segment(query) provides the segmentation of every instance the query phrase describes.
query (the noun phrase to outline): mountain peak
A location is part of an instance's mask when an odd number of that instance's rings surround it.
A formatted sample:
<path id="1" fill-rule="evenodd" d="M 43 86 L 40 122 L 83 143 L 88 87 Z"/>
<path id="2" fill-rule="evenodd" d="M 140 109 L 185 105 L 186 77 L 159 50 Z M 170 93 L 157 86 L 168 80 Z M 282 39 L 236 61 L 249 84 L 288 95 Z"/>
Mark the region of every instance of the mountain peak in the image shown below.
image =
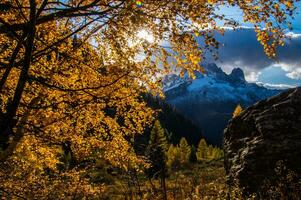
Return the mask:
<path id="1" fill-rule="evenodd" d="M 240 68 L 234 68 L 229 76 L 230 76 L 231 79 L 236 82 L 246 82 L 243 70 Z"/>
<path id="2" fill-rule="evenodd" d="M 204 65 L 205 73 L 207 72 L 211 73 L 209 72 L 217 74 L 219 73 L 223 73 L 223 70 L 214 63 L 209 63 Z"/>

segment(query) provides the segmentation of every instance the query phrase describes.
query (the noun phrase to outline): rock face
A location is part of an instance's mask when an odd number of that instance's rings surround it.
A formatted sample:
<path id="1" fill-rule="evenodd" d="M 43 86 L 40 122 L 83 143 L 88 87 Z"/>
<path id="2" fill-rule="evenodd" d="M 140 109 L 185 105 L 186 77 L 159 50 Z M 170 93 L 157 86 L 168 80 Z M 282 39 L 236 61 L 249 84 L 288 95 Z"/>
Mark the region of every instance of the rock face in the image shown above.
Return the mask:
<path id="1" fill-rule="evenodd" d="M 232 81 L 235 82 L 239 83 L 243 84 L 241 83 L 246 83 L 246 82 L 243 70 L 239 68 L 234 68 L 229 76 Z"/>
<path id="2" fill-rule="evenodd" d="M 239 186 L 247 193 L 255 193 L 260 194 L 261 188 L 264 182 L 274 176 L 276 163 L 280 160 L 284 162 L 286 167 L 292 170 L 301 178 L 301 87 L 297 88 L 291 89 L 271 98 L 259 102 L 245 110 L 237 117 L 231 120 L 224 132 L 225 166 L 228 180 L 231 185 L 236 180 Z"/>

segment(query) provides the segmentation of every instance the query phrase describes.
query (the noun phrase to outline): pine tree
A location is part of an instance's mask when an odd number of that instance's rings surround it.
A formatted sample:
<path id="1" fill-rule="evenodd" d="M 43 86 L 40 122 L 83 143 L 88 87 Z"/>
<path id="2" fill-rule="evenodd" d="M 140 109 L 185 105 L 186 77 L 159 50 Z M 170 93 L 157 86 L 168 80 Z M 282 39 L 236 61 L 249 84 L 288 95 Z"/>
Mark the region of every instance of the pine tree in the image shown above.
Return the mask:
<path id="1" fill-rule="evenodd" d="M 198 145 L 197 153 L 197 157 L 199 161 L 203 161 L 207 160 L 207 149 L 208 149 L 206 141 L 203 139 L 201 139 Z"/>
<path id="2" fill-rule="evenodd" d="M 166 153 L 168 146 L 168 141 L 164 130 L 161 126 L 160 122 L 159 121 L 155 121 L 153 128 L 152 128 L 150 137 L 149 144 L 146 150 L 146 156 L 149 160 L 150 166 L 146 171 L 146 175 L 147 175 L 149 179 L 156 178 L 160 178 L 164 198 L 165 197 L 167 196 L 166 190 L 166 186 L 165 181 L 167 172 L 166 161 Z"/>
<path id="3" fill-rule="evenodd" d="M 174 169 L 174 170 L 179 168 L 180 164 L 180 152 L 179 147 L 175 146 L 172 144 L 171 144 L 167 152 L 167 160 L 166 164 L 170 169 Z"/>
<path id="4" fill-rule="evenodd" d="M 214 150 L 215 148 L 211 145 L 209 145 L 207 149 L 207 158 L 208 160 L 212 160 L 215 159 Z"/>
<path id="5" fill-rule="evenodd" d="M 168 140 L 166 134 L 159 121 L 157 120 L 156 120 L 153 127 L 151 131 L 149 143 L 149 145 L 155 145 L 159 146 L 165 151 L 169 150 L 168 149 Z"/>
<path id="6" fill-rule="evenodd" d="M 216 160 L 218 160 L 222 158 L 223 156 L 223 150 L 219 148 L 216 148 L 216 146 L 213 150 L 213 158 Z"/>
<path id="7" fill-rule="evenodd" d="M 191 153 L 189 158 L 189 162 L 192 163 L 196 163 L 197 161 L 197 155 L 195 154 L 197 154 L 195 146 L 192 145 L 191 148 Z"/>
<path id="8" fill-rule="evenodd" d="M 238 116 L 243 110 L 241 106 L 238 104 L 235 109 L 233 113 L 232 119 L 233 118 L 234 118 Z"/>
<path id="9" fill-rule="evenodd" d="M 191 149 L 187 142 L 185 138 L 181 138 L 179 145 L 180 155 L 180 161 L 183 165 L 184 164 L 189 162 L 190 155 L 191 153 Z"/>

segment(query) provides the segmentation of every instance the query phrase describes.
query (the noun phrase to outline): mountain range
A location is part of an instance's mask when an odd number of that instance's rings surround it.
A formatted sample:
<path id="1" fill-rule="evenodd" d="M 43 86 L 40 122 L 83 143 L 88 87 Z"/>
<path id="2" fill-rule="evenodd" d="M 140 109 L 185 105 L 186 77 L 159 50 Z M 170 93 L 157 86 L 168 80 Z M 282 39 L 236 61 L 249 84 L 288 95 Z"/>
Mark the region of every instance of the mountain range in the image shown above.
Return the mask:
<path id="1" fill-rule="evenodd" d="M 205 71 L 204 73 L 199 72 L 195 72 L 196 77 L 194 80 L 186 74 L 182 77 L 176 74 L 171 74 L 166 76 L 163 81 L 163 89 L 168 103 L 173 106 L 182 114 L 202 130 L 205 137 L 211 144 L 220 145 L 222 144 L 223 131 L 232 115 L 235 108 L 239 103 L 244 109 L 260 100 L 273 96 L 281 92 L 281 90 L 269 89 L 255 83 L 246 82 L 243 70 L 239 68 L 234 68 L 230 74 L 227 74 L 214 63 L 202 65 Z"/>

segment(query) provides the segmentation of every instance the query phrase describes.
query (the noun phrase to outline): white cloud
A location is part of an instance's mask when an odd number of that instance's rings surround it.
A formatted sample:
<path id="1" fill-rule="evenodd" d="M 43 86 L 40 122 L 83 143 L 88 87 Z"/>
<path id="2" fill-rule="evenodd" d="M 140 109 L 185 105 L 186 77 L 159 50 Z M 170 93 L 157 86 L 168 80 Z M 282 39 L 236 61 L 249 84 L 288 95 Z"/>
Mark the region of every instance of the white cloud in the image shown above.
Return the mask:
<path id="1" fill-rule="evenodd" d="M 286 75 L 287 77 L 292 79 L 297 80 L 301 78 L 301 65 L 297 64 L 279 63 L 273 66 L 275 67 L 279 67 L 286 72 L 287 72 Z"/>
<path id="2" fill-rule="evenodd" d="M 301 36 L 301 34 L 298 34 L 293 32 L 289 32 L 285 34 L 287 35 L 286 36 L 293 39 L 300 38 Z"/>
<path id="3" fill-rule="evenodd" d="M 257 84 L 267 88 L 270 89 L 278 89 L 282 90 L 285 89 L 294 88 L 297 86 L 285 84 L 271 84 L 267 83 L 257 82 Z"/>
<path id="4" fill-rule="evenodd" d="M 227 26 L 220 26 L 219 28 L 226 30 L 232 30 L 247 29 L 254 30 L 254 27 L 246 26 L 240 26 L 233 28 L 235 27 Z"/>
<path id="5" fill-rule="evenodd" d="M 246 80 L 253 82 L 258 80 L 259 72 L 266 68 L 273 66 L 277 66 L 282 68 L 285 72 L 287 77 L 295 80 L 301 78 L 301 34 L 291 32 L 286 34 L 291 36 L 291 39 L 286 41 L 285 46 L 278 47 L 277 55 L 277 59 L 268 59 L 264 52 L 262 47 L 257 40 L 254 30 L 244 28 L 236 31 L 226 30 L 224 36 L 216 35 L 218 41 L 224 45 L 220 47 L 219 52 L 219 61 L 214 61 L 210 54 L 206 55 L 207 62 L 216 62 L 218 66 L 221 66 L 225 71 L 229 73 L 233 68 L 238 67 L 242 68 L 246 75 Z"/>
<path id="6" fill-rule="evenodd" d="M 301 70 L 296 70 L 298 71 L 293 71 L 289 73 L 286 74 L 286 76 L 292 79 L 299 80 L 297 79 L 301 78 Z"/>
<path id="7" fill-rule="evenodd" d="M 248 73 L 247 71 L 246 76 L 247 77 L 245 77 L 248 82 L 254 82 L 258 81 L 258 79 L 261 74 L 261 72 L 256 72 L 252 71 L 254 72 L 250 72 Z"/>

